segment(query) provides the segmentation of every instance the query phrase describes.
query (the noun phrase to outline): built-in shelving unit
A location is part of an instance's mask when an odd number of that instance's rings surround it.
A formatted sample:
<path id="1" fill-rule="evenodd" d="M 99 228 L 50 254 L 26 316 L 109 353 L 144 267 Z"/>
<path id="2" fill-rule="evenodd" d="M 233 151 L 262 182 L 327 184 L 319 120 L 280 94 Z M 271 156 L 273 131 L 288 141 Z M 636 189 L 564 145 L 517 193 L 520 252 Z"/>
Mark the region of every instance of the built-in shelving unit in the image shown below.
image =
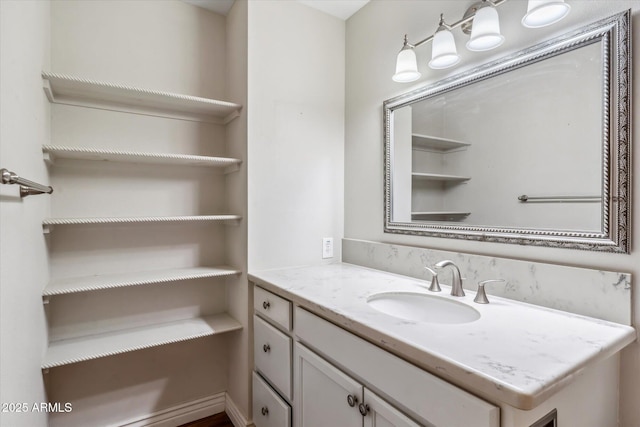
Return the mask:
<path id="1" fill-rule="evenodd" d="M 117 288 L 170 282 L 206 278 L 223 277 L 236 275 L 241 273 L 241 271 L 228 266 L 218 266 L 216 267 L 199 267 L 168 269 L 164 270 L 87 276 L 56 279 L 50 281 L 43 291 L 43 297 L 48 297 L 52 296 Z"/>
<path id="2" fill-rule="evenodd" d="M 242 106 L 235 103 L 105 82 L 66 75 L 42 72 L 45 92 L 50 102 L 95 109 L 225 125 L 238 116 Z M 148 326 L 122 329 L 105 333 L 110 327 L 106 320 L 92 319 L 90 330 L 82 329 L 80 336 L 51 341 L 42 364 L 44 370 L 74 363 L 197 338 L 231 332 L 242 328 L 241 324 L 226 313 L 216 313 L 211 315 L 164 323 L 164 320 Z M 213 279 L 239 275 L 242 271 L 232 266 L 202 266 L 127 273 L 115 273 L 52 279 L 43 291 L 43 302 L 53 304 L 71 294 L 162 283 L 211 278 L 214 282 L 205 286 L 217 285 Z M 81 147 L 57 145 L 43 145 L 44 159 L 53 167 L 57 166 L 55 159 L 70 159 L 84 161 L 103 161 L 133 163 L 147 163 L 159 165 L 220 168 L 227 172 L 238 171 L 242 159 L 184 154 L 158 153 L 139 151 L 123 151 L 102 147 Z M 43 221 L 43 231 L 48 234 L 54 226 L 129 224 L 136 226 L 148 223 L 214 222 L 236 224 L 243 218 L 239 215 L 231 213 L 216 215 L 88 217 L 48 218 Z M 95 294 L 96 298 L 102 299 L 101 294 Z M 74 191 L 72 186 L 64 191 Z M 48 300 L 55 295 L 56 300 Z"/>
<path id="3" fill-rule="evenodd" d="M 131 163 L 144 163 L 168 165 L 177 165 L 228 168 L 236 168 L 241 162 L 241 160 L 233 158 L 161 153 L 155 153 L 101 149 L 97 149 L 81 147 L 75 147 L 44 145 L 43 150 L 47 162 L 54 163 L 57 158 L 68 159 L 122 162 Z"/>
<path id="4" fill-rule="evenodd" d="M 56 73 L 43 72 L 44 88 L 50 102 L 55 103 L 129 112 L 189 120 L 226 124 L 238 116 L 242 106 L 238 104 L 218 100 L 130 86 L 109 82 L 105 82 Z"/>
<path id="5" fill-rule="evenodd" d="M 466 142 L 440 137 L 414 133 L 411 137 L 413 155 L 421 154 L 417 159 L 424 159 L 424 156 L 428 156 L 432 165 L 436 163 L 431 160 L 432 156 L 436 156 L 442 164 L 447 164 L 446 159 L 454 153 L 468 149 L 471 144 Z M 432 198 L 441 198 L 449 191 L 451 186 L 468 182 L 472 177 L 459 175 L 413 171 L 411 175 L 414 183 L 429 181 L 442 183 L 437 188 L 432 186 L 416 185 L 412 186 L 412 194 L 428 195 Z M 421 211 L 427 206 L 414 206 L 415 211 L 411 213 L 411 221 L 460 221 L 466 218 L 471 212 L 447 211 Z M 440 166 L 436 170 L 440 172 Z M 422 151 L 427 153 L 418 153 Z"/>
<path id="6" fill-rule="evenodd" d="M 194 318 L 148 326 L 92 335 L 83 337 L 50 342 L 41 369 L 47 369 L 108 356 L 209 336 L 237 330 L 242 328 L 241 324 L 227 314 L 218 314 L 199 318 Z"/>
<path id="7" fill-rule="evenodd" d="M 428 173 L 417 173 L 416 172 L 412 173 L 412 178 L 418 179 L 436 181 L 464 182 L 472 179 L 469 177 L 453 175 L 440 174 Z"/>
<path id="8" fill-rule="evenodd" d="M 469 146 L 470 143 L 463 142 L 446 138 L 417 134 L 412 134 L 412 147 L 415 149 L 424 149 L 445 152 L 462 148 Z"/>

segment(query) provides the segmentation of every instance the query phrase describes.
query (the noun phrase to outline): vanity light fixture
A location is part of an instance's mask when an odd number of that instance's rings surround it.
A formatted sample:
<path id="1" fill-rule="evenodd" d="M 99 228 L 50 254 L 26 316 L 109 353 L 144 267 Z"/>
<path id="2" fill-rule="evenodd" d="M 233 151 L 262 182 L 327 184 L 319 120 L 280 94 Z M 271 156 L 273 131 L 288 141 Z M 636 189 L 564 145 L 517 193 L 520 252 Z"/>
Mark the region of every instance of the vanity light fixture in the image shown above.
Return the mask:
<path id="1" fill-rule="evenodd" d="M 495 7 L 487 1 L 483 1 L 477 8 L 474 15 L 470 38 L 466 45 L 467 49 L 474 51 L 484 51 L 493 49 L 501 45 L 505 39 L 500 33 L 500 28 L 498 12 Z"/>
<path id="2" fill-rule="evenodd" d="M 414 51 L 414 46 L 409 43 L 406 35 L 405 35 L 403 48 L 399 53 L 397 57 L 396 68 L 396 72 L 393 77 L 393 80 L 397 82 L 411 82 L 421 78 L 421 73 L 418 72 L 416 55 Z"/>
<path id="3" fill-rule="evenodd" d="M 460 56 L 458 55 L 453 35 L 450 30 L 450 28 L 444 21 L 442 13 L 440 17 L 439 27 L 434 36 L 432 46 L 432 58 L 428 66 L 433 69 L 442 69 L 450 67 L 457 64 L 460 60 Z"/>
<path id="4" fill-rule="evenodd" d="M 503 44 L 505 38 L 500 32 L 500 25 L 497 7 L 509 0 L 482 0 L 471 5 L 460 20 L 452 24 L 446 24 L 441 13 L 438 28 L 434 34 L 414 44 L 409 43 L 407 34 L 404 38 L 404 44 L 397 57 L 396 66 L 396 72 L 391 79 L 397 82 L 411 82 L 419 79 L 422 75 L 418 70 L 415 48 L 432 41 L 432 56 L 428 66 L 433 69 L 444 69 L 458 64 L 460 60 L 451 30 L 458 27 L 466 34 L 470 34 L 470 38 L 466 45 L 467 49 L 474 51 L 484 51 L 493 49 Z M 529 0 L 526 14 L 522 19 L 522 25 L 528 28 L 538 28 L 554 24 L 566 16 L 570 10 L 570 6 L 563 0 Z"/>
<path id="5" fill-rule="evenodd" d="M 564 0 L 529 0 L 528 5 L 528 9 L 526 14 L 521 21 L 523 26 L 530 28 L 538 28 L 553 24 L 564 18 L 569 12 L 571 8 Z"/>

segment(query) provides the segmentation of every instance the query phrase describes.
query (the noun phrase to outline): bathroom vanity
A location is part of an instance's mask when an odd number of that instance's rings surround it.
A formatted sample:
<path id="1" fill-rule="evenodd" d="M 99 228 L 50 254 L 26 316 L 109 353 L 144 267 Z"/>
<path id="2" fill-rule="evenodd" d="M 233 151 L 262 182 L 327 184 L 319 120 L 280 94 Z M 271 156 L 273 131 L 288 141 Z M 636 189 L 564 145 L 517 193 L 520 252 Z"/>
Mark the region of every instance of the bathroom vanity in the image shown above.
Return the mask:
<path id="1" fill-rule="evenodd" d="M 490 304 L 474 304 L 475 292 L 466 290 L 465 297 L 452 297 L 446 284 L 439 293 L 430 292 L 424 281 L 349 264 L 340 264 L 263 271 L 248 275 L 254 286 L 254 336 L 253 419 L 257 427 L 282 426 L 415 426 L 474 427 L 598 427 L 617 424 L 618 352 L 636 338 L 636 331 L 628 326 L 514 301 L 489 295 Z M 439 303 L 452 317 L 423 318 L 411 305 L 426 307 L 425 312 L 437 313 Z"/>

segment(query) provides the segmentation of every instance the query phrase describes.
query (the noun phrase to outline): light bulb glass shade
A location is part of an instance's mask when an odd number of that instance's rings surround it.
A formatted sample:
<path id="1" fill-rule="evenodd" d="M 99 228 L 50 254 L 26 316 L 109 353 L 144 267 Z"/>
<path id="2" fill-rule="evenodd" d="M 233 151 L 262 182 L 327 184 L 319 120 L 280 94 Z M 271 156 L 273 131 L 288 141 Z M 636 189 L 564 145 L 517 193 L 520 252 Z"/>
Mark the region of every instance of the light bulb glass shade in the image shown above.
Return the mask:
<path id="1" fill-rule="evenodd" d="M 453 35 L 448 29 L 439 29 L 436 33 L 432 42 L 432 58 L 428 66 L 433 69 L 444 69 L 456 65 L 460 60 L 460 56 L 458 55 Z"/>
<path id="2" fill-rule="evenodd" d="M 527 12 L 522 19 L 522 25 L 529 28 L 538 28 L 554 24 L 567 16 L 571 8 L 564 0 L 529 0 Z"/>
<path id="3" fill-rule="evenodd" d="M 467 42 L 466 47 L 472 51 L 486 51 L 498 47 L 504 42 L 504 38 L 500 33 L 499 19 L 497 10 L 492 6 L 486 6 L 477 10 L 473 19 L 470 41 Z"/>
<path id="4" fill-rule="evenodd" d="M 396 71 L 392 78 L 395 82 L 411 82 L 420 78 L 421 76 L 417 69 L 417 62 L 415 53 L 412 47 L 405 47 L 398 53 L 396 65 Z"/>

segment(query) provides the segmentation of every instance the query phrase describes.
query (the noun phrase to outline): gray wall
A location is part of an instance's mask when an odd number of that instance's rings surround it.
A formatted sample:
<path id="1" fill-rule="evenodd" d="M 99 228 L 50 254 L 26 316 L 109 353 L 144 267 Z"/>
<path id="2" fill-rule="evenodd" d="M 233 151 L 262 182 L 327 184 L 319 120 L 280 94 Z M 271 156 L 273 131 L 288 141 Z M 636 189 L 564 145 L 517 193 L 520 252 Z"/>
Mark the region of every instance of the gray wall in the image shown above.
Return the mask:
<path id="1" fill-rule="evenodd" d="M 334 237 L 334 261 L 340 259 L 340 241 L 343 229 L 344 60 L 345 22 L 295 1 L 249 1 L 249 97 L 248 101 L 249 223 L 249 270 L 322 263 L 322 237 Z"/>
<path id="2" fill-rule="evenodd" d="M 578 266 L 640 274 L 640 253 L 636 249 L 629 255 L 595 253 L 563 249 L 554 249 L 388 234 L 383 233 L 383 168 L 382 101 L 487 61 L 521 49 L 534 43 L 539 38 L 550 38 L 568 30 L 629 8 L 634 10 L 633 24 L 635 39 L 640 35 L 639 3 L 635 1 L 572 1 L 572 14 L 559 25 L 537 30 L 524 29 L 519 22 L 526 9 L 526 1 L 513 0 L 500 7 L 502 33 L 508 38 L 505 44 L 496 51 L 472 53 L 462 47 L 464 39 L 459 30 L 454 31 L 463 63 L 452 70 L 431 71 L 426 66 L 431 50 L 426 46 L 416 50 L 423 78 L 411 84 L 399 84 L 391 80 L 395 65 L 395 57 L 402 44 L 402 36 L 407 32 L 412 40 L 419 40 L 436 30 L 439 13 L 451 21 L 458 19 L 464 11 L 464 2 L 438 1 L 372 1 L 349 20 L 347 26 L 345 177 L 345 237 L 350 238 L 485 255 Z M 637 405 L 637 396 L 640 392 L 640 344 L 635 343 L 622 353 L 621 426 L 640 426 L 640 409 Z M 640 310 L 640 293 L 634 291 L 634 310 Z M 632 222 L 640 225 L 640 209 L 634 209 Z M 640 150 L 635 150 L 633 159 L 636 166 L 640 163 Z M 640 188 L 634 185 L 634 200 L 640 200 Z M 636 241 L 640 238 L 640 230 L 636 227 L 631 240 Z M 639 43 L 634 43 L 634 57 L 640 57 Z M 640 89 L 637 84 L 633 91 L 636 99 L 640 99 Z M 640 121 L 637 115 L 633 125 L 640 126 Z M 591 292 L 587 287 L 583 292 Z"/>

